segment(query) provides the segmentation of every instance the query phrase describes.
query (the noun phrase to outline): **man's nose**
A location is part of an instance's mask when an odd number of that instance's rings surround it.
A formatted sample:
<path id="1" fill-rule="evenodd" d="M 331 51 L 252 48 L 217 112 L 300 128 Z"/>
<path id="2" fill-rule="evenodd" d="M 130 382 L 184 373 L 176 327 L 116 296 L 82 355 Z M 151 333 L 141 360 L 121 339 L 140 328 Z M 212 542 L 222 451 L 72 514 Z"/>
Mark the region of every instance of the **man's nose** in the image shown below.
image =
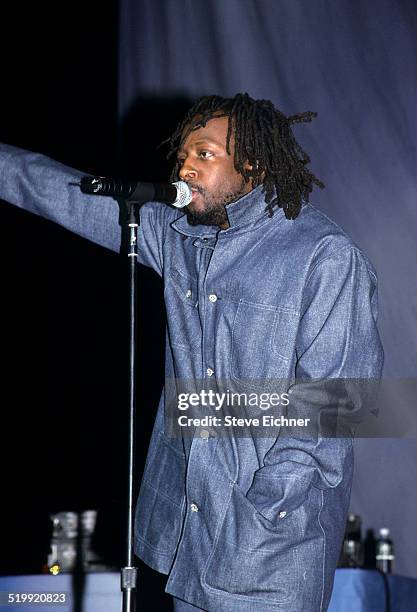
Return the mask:
<path id="1" fill-rule="evenodd" d="M 198 173 L 196 169 L 186 160 L 185 160 L 179 171 L 179 175 L 180 179 L 185 181 L 190 180 L 192 181 L 198 178 Z"/>

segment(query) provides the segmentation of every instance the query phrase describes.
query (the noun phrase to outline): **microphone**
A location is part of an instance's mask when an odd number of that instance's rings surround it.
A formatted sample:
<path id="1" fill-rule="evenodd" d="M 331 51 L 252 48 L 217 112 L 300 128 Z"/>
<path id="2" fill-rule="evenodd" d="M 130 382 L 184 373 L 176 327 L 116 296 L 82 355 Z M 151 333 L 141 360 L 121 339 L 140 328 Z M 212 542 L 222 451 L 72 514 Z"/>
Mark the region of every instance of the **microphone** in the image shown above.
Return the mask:
<path id="1" fill-rule="evenodd" d="M 83 193 L 89 194 L 106 196 L 133 202 L 144 203 L 148 201 L 157 201 L 171 204 L 178 208 L 183 208 L 191 202 L 192 198 L 192 192 L 188 185 L 183 181 L 178 181 L 171 184 L 161 184 L 145 182 L 138 182 L 125 180 L 92 176 L 84 176 L 78 185 Z"/>

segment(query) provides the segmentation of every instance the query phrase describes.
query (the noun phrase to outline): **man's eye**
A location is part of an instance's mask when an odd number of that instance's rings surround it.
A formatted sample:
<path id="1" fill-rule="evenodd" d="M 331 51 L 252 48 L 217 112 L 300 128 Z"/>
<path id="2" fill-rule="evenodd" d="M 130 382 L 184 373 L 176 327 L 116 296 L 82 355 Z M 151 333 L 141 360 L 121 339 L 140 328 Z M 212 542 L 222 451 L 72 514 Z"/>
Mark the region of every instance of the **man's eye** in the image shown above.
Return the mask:
<path id="1" fill-rule="evenodd" d="M 204 159 L 207 159 L 213 156 L 213 154 L 211 152 L 203 150 L 204 151 L 200 151 L 199 156 Z"/>
<path id="2" fill-rule="evenodd" d="M 185 160 L 184 158 L 177 158 L 177 164 L 180 166 L 182 166 Z"/>

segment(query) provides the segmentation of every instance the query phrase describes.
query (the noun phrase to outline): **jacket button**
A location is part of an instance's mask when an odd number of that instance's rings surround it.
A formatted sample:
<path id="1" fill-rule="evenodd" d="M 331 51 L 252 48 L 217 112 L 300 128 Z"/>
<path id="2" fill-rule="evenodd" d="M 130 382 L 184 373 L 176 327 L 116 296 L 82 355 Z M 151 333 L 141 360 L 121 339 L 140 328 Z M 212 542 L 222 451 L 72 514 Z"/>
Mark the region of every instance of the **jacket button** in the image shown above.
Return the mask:
<path id="1" fill-rule="evenodd" d="M 198 512 L 199 510 L 198 506 L 194 503 L 191 503 L 191 511 L 194 512 Z"/>
<path id="2" fill-rule="evenodd" d="M 217 295 L 213 294 L 211 294 L 209 295 L 209 299 L 212 303 L 216 302 L 218 298 Z"/>
<path id="3" fill-rule="evenodd" d="M 286 518 L 284 517 L 288 514 L 287 513 L 286 511 L 281 511 L 279 514 L 279 518 Z"/>
<path id="4" fill-rule="evenodd" d="M 186 292 L 185 296 L 188 298 L 190 298 L 192 296 L 192 292 L 191 289 L 188 289 Z"/>
<path id="5" fill-rule="evenodd" d="M 209 377 L 210 375 L 210 377 L 214 374 L 214 370 L 210 368 L 207 368 L 206 372 Z"/>

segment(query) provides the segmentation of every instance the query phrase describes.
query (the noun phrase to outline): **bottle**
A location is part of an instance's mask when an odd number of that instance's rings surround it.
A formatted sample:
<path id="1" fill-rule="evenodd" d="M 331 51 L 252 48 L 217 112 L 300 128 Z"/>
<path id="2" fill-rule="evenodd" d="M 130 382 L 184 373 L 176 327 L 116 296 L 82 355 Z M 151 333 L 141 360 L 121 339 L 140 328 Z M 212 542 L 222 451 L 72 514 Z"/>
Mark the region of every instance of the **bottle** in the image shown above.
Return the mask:
<path id="1" fill-rule="evenodd" d="M 348 515 L 341 556 L 339 560 L 339 567 L 352 568 L 361 567 L 363 560 L 363 554 L 361 536 L 361 517 L 353 513 L 349 513 Z"/>
<path id="2" fill-rule="evenodd" d="M 376 568 L 384 573 L 392 573 L 393 569 L 394 555 L 393 543 L 389 536 L 390 536 L 390 532 L 388 528 L 381 528 L 379 531 L 379 537 L 376 543 Z"/>

